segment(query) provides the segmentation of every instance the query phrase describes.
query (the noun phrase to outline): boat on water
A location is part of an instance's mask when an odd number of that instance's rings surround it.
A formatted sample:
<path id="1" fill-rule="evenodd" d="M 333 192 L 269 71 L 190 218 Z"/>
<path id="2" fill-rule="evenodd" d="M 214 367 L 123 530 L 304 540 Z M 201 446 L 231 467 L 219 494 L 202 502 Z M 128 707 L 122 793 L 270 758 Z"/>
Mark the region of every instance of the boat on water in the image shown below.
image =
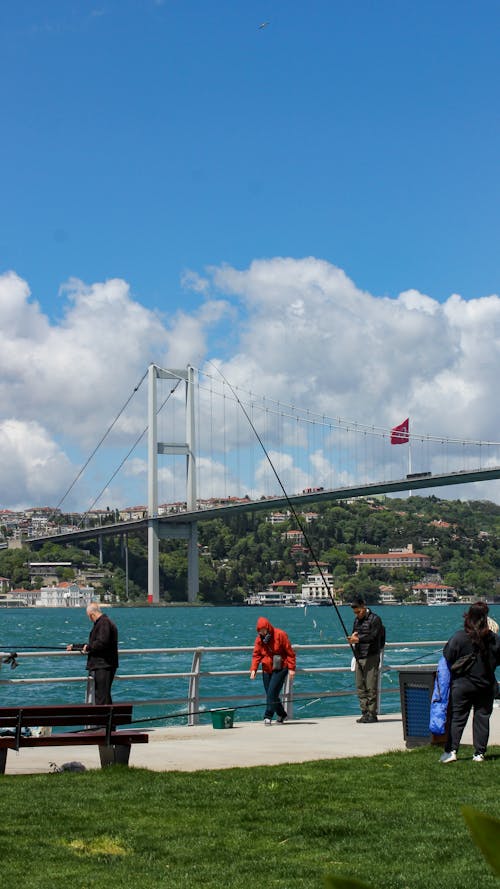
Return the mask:
<path id="1" fill-rule="evenodd" d="M 295 601 L 295 607 L 302 607 L 300 608 L 312 607 L 331 606 L 332 604 L 331 600 L 317 600 L 309 598 L 302 598 Z"/>
<path id="2" fill-rule="evenodd" d="M 456 604 L 454 600 L 449 600 L 451 601 L 428 601 L 426 604 L 430 607 L 436 607 L 447 606 L 451 605 Z"/>
<path id="3" fill-rule="evenodd" d="M 275 590 L 266 590 L 252 593 L 244 599 L 244 605 L 248 606 L 271 607 L 279 606 L 294 607 L 296 603 L 295 597 L 292 593 Z"/>

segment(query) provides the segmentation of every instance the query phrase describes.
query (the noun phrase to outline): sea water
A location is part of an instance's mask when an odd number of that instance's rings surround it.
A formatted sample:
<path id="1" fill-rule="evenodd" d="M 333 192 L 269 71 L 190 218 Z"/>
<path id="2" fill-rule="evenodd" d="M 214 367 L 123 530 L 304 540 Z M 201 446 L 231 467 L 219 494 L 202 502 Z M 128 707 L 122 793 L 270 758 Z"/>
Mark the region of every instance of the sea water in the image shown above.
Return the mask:
<path id="1" fill-rule="evenodd" d="M 242 651 L 204 653 L 202 658 L 201 697 L 212 697 L 200 709 L 222 706 L 238 708 L 237 720 L 253 720 L 262 718 L 263 699 L 260 675 L 251 683 L 248 675 L 257 617 L 262 615 L 287 632 L 293 645 L 345 644 L 345 631 L 352 630 L 353 614 L 349 606 L 339 607 L 275 608 L 170 606 L 166 607 L 114 607 L 108 609 L 109 616 L 118 625 L 120 649 L 140 649 L 140 654 L 121 654 L 117 677 L 146 674 L 190 672 L 193 652 L 154 654 L 143 651 L 150 648 L 241 647 Z M 0 706 L 83 702 L 85 695 L 85 656 L 56 657 L 44 654 L 36 658 L 21 658 L 15 671 L 6 663 L 0 668 Z M 386 649 L 385 664 L 436 663 L 441 653 L 442 643 L 463 625 L 464 604 L 439 607 L 417 606 L 374 606 L 386 626 L 387 641 L 402 643 L 396 648 Z M 0 613 L 0 651 L 5 652 L 49 646 L 62 651 L 68 643 L 86 642 L 91 626 L 84 609 L 1 608 Z M 186 711 L 188 677 L 132 680 L 116 678 L 113 688 L 113 699 L 137 702 L 134 715 L 157 719 L 157 724 L 173 724 L 173 720 L 186 722 L 175 715 Z M 358 705 L 355 694 L 315 701 L 316 696 L 327 691 L 354 691 L 354 675 L 348 670 L 343 673 L 297 674 L 294 685 L 295 692 L 306 696 L 296 701 L 294 715 L 316 717 L 357 713 Z M 351 653 L 348 648 L 336 651 L 314 650 L 299 652 L 297 668 L 350 667 Z M 399 711 L 398 675 L 388 671 L 383 674 L 382 712 Z M 18 683 L 14 680 L 36 677 L 81 677 L 82 681 L 39 685 Z M 405 642 L 425 641 L 431 643 L 424 649 L 410 649 Z M 234 670 L 234 675 L 213 677 L 209 673 Z M 169 704 L 161 703 L 164 698 L 172 699 Z M 201 721 L 211 721 L 207 714 Z"/>

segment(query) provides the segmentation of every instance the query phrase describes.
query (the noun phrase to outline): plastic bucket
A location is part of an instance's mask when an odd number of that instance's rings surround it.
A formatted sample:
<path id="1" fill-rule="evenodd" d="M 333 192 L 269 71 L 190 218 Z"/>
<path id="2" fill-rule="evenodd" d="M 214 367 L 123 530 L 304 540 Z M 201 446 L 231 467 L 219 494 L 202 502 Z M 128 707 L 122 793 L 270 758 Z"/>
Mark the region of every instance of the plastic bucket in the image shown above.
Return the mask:
<path id="1" fill-rule="evenodd" d="M 223 729 L 232 728 L 233 724 L 234 710 L 216 710 L 218 711 L 211 711 L 212 723 L 214 729 Z"/>

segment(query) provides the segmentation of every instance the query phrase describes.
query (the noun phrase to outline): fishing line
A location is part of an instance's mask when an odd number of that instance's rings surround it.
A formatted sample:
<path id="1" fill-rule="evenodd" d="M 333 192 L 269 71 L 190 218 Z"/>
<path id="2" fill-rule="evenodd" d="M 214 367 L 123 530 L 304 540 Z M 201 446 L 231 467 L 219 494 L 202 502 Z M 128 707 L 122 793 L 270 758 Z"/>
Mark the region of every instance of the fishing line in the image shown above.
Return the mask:
<path id="1" fill-rule="evenodd" d="M 359 659 L 356 655 L 353 644 L 349 640 L 349 634 L 335 601 L 320 564 L 310 540 L 304 525 L 301 521 L 275 467 L 258 431 L 254 425 L 246 409 L 235 390 L 218 366 L 213 362 L 208 359 L 208 363 L 214 367 L 228 386 L 250 425 L 260 445 L 284 496 L 288 506 L 302 534 L 326 590 L 331 604 L 334 608 L 342 628 L 347 641 L 351 649 L 353 656 L 360 667 Z"/>

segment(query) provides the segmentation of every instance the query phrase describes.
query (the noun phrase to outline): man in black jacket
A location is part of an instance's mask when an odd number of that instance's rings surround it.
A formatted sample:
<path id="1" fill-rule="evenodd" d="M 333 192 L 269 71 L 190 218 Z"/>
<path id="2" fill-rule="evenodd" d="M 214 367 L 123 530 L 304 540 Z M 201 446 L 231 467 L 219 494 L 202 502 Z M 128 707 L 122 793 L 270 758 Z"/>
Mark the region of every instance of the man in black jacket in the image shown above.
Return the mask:
<path id="1" fill-rule="evenodd" d="M 68 645 L 66 650 L 79 650 L 87 654 L 87 663 L 86 668 L 94 679 L 95 699 L 94 704 L 112 704 L 111 687 L 118 664 L 118 633 L 116 625 L 101 611 L 98 603 L 92 601 L 87 608 L 87 614 L 93 625 L 89 637 L 88 643 L 83 645 L 77 644 Z"/>
<path id="2" fill-rule="evenodd" d="M 385 631 L 381 619 L 367 607 L 362 597 L 358 596 L 350 603 L 355 616 L 352 635 L 348 637 L 348 641 L 353 645 L 356 659 L 356 685 L 361 711 L 361 716 L 356 722 L 363 723 L 374 723 L 378 721 L 377 711 L 378 684 L 380 665 L 380 653 L 385 644 Z"/>

